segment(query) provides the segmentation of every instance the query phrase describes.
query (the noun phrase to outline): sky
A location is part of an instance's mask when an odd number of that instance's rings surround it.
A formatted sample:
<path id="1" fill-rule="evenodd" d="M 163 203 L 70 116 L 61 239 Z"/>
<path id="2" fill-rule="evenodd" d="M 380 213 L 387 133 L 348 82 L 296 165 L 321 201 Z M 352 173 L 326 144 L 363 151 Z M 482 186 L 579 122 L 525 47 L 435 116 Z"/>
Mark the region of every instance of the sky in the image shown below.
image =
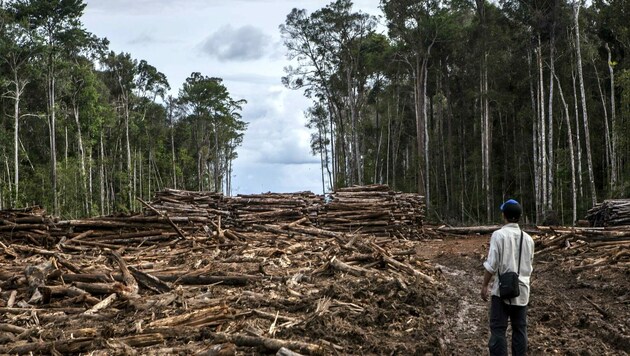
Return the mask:
<path id="1" fill-rule="evenodd" d="M 117 52 L 127 52 L 137 60 L 145 60 L 166 75 L 172 88 L 171 94 L 175 96 L 186 78 L 194 71 L 204 75 L 222 78 L 233 99 L 247 99 L 242 113 L 244 121 L 249 123 L 242 146 L 238 148 L 238 158 L 233 162 L 232 195 L 271 192 L 294 192 L 310 190 L 315 193 L 322 193 L 321 173 L 319 158 L 310 154 L 310 132 L 305 126 L 304 111 L 311 105 L 301 92 L 288 89 L 281 84 L 284 68 L 289 64 L 278 27 L 294 7 L 306 9 L 310 13 L 327 5 L 331 1 L 259 0 L 86 0 L 87 6 L 82 19 L 85 27 L 89 32 L 109 40 L 111 49 Z M 355 10 L 379 16 L 379 0 L 354 0 Z"/>

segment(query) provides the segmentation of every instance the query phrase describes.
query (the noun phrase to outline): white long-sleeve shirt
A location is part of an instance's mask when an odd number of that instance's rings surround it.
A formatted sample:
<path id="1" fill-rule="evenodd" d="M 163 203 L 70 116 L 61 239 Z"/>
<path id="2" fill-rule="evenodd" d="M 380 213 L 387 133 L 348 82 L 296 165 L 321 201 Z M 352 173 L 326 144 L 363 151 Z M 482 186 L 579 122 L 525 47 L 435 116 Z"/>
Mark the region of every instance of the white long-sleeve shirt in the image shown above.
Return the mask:
<path id="1" fill-rule="evenodd" d="M 514 223 L 509 223 L 493 233 L 490 242 L 490 246 L 487 259 L 483 264 L 484 268 L 495 276 L 491 293 L 494 296 L 499 296 L 499 286 L 497 272 L 503 273 L 511 271 L 518 272 L 518 262 L 521 230 L 518 224 Z M 533 269 L 534 243 L 532 237 L 523 231 L 523 243 L 521 255 L 520 271 L 519 276 L 520 294 L 518 297 L 504 300 L 505 303 L 520 306 L 524 306 L 528 304 L 530 291 L 530 277 Z"/>

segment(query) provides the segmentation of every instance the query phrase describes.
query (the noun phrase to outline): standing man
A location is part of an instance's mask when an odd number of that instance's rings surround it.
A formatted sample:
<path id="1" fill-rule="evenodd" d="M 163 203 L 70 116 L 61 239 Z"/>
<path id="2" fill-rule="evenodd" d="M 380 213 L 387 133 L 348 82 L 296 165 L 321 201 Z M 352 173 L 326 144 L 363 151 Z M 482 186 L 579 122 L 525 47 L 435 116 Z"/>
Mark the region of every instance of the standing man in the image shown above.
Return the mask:
<path id="1" fill-rule="evenodd" d="M 491 335 L 488 345 L 491 356 L 508 355 L 506 333 L 508 318 L 511 322 L 512 330 L 512 356 L 527 355 L 527 306 L 529 301 L 530 287 L 530 280 L 534 251 L 534 243 L 532 237 L 521 230 L 518 224 L 522 213 L 521 205 L 515 200 L 511 199 L 501 205 L 500 209 L 506 224 L 492 234 L 487 260 L 483 264 L 485 270 L 481 293 L 482 300 L 487 301 L 489 292 L 488 285 L 494 275 L 494 280 L 491 291 L 491 303 L 489 317 Z M 501 299 L 499 291 L 499 279 L 497 275 L 501 275 L 508 272 L 514 272 L 518 273 L 519 296 L 507 299 Z"/>

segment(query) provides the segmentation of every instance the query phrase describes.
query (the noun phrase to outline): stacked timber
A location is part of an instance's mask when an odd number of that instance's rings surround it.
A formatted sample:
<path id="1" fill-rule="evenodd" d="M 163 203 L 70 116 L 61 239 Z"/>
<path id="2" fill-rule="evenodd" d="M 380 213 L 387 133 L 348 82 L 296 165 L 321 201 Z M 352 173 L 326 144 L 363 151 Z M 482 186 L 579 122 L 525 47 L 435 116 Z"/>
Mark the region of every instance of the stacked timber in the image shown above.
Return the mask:
<path id="1" fill-rule="evenodd" d="M 46 215 L 46 211 L 38 207 L 32 207 L 28 209 L 4 211 L 0 212 L 0 238 L 9 243 L 28 241 L 31 245 L 46 247 L 61 244 L 79 250 L 88 250 L 92 247 L 97 246 L 116 249 L 125 246 L 129 248 L 134 245 L 152 245 L 171 241 L 175 239 L 185 239 L 189 235 L 194 235 L 207 230 L 202 227 L 209 221 L 209 217 L 199 216 L 178 216 L 170 217 L 162 215 L 147 216 L 143 215 L 131 215 L 112 216 L 84 219 L 62 220 Z"/>
<path id="2" fill-rule="evenodd" d="M 308 221 L 260 225 L 230 241 L 222 241 L 219 234 L 210 236 L 197 228 L 207 216 L 197 216 L 190 226 L 146 203 L 153 216 L 107 217 L 82 220 L 54 220 L 41 211 L 0 213 L 8 227 L 36 220 L 39 232 L 55 237 L 43 245 L 37 240 L 0 234 L 0 354 L 190 354 L 217 355 L 252 354 L 304 355 L 309 354 L 381 354 L 440 353 L 438 320 L 444 317 L 438 306 L 438 288 L 443 282 L 438 268 L 417 255 L 416 242 L 339 233 L 311 226 Z M 143 233 L 153 237 L 169 234 L 170 240 L 144 241 Z M 401 330 L 421 330 L 400 342 Z M 172 223 L 186 235 L 182 239 Z"/>
<path id="3" fill-rule="evenodd" d="M 342 188 L 331 194 L 326 199 L 311 192 L 254 194 L 226 197 L 218 193 L 200 192 L 192 192 L 169 189 L 158 193 L 151 205 L 157 212 L 147 209 L 144 213 L 151 214 L 159 213 L 172 217 L 194 217 L 205 218 L 219 230 L 223 227 L 237 231 L 251 231 L 254 225 L 273 225 L 290 223 L 302 220 L 329 231 L 348 232 L 365 235 L 411 239 L 416 239 L 420 236 L 425 207 L 422 195 L 395 192 L 385 185 L 370 185 Z"/>
<path id="4" fill-rule="evenodd" d="M 615 226 L 630 225 L 630 199 L 616 199 L 612 200 L 606 200 L 603 202 L 596 205 L 587 212 L 587 219 L 593 227 Z"/>
<path id="5" fill-rule="evenodd" d="M 324 227 L 328 230 L 380 236 L 411 237 L 416 239 L 422 226 L 425 206 L 421 195 L 396 192 L 392 191 L 387 185 L 369 185 L 344 188 L 339 189 L 329 196 L 330 201 L 319 210 L 317 222 L 320 227 Z"/>
<path id="6" fill-rule="evenodd" d="M 0 237 L 5 237 L 10 239 L 23 240 L 29 240 L 33 243 L 42 245 L 47 243 L 54 238 L 50 235 L 58 232 L 64 232 L 54 227 L 52 218 L 46 215 L 46 211 L 38 206 L 26 207 L 28 208 L 6 210 L 0 211 Z"/>
<path id="7" fill-rule="evenodd" d="M 151 202 L 151 206 L 161 212 L 170 216 L 204 217 L 216 220 L 220 215 L 224 223 L 228 223 L 231 217 L 230 213 L 227 209 L 226 197 L 221 193 L 206 191 L 191 191 L 172 189 L 165 189 L 156 193 L 154 200 Z M 145 213 L 151 213 L 151 209 L 146 209 Z"/>
<path id="8" fill-rule="evenodd" d="M 240 228 L 246 228 L 254 224 L 275 224 L 288 223 L 296 221 L 306 217 L 312 220 L 317 219 L 317 212 L 323 201 L 321 197 L 316 195 L 309 191 L 304 192 L 290 193 L 272 193 L 245 195 L 239 195 L 226 200 L 228 209 L 233 215 L 233 220 L 236 226 Z"/>

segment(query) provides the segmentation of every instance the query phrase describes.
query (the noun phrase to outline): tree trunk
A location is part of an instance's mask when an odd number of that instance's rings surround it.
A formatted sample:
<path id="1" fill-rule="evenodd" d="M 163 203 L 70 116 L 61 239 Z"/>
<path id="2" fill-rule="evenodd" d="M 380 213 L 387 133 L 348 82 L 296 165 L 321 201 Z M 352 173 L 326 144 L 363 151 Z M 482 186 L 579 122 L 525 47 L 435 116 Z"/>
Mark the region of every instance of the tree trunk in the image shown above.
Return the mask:
<path id="1" fill-rule="evenodd" d="M 573 5 L 573 9 L 575 29 L 575 40 L 577 63 L 578 77 L 580 88 L 580 93 L 582 104 L 582 112 L 586 145 L 587 162 L 589 177 L 589 183 L 591 194 L 592 205 L 597 204 L 597 194 L 595 186 L 590 139 L 590 135 L 588 123 L 588 115 L 587 111 L 586 98 L 582 68 L 581 51 L 580 41 L 579 18 L 580 5 L 576 0 Z"/>
<path id="2" fill-rule="evenodd" d="M 485 163 L 484 172 L 485 190 L 484 194 L 486 197 L 486 213 L 487 221 L 492 221 L 492 193 L 490 177 L 490 169 L 491 163 L 490 158 L 491 134 L 492 130 L 489 112 L 489 104 L 488 91 L 489 93 L 488 82 L 487 53 L 484 53 L 484 58 L 483 89 L 484 93 L 483 102 L 484 128 L 484 151 Z"/>
<path id="3" fill-rule="evenodd" d="M 355 184 L 362 185 L 361 178 L 360 155 L 358 143 L 357 111 L 356 104 L 356 96 L 354 92 L 354 87 L 352 77 L 353 66 L 352 63 L 352 59 L 346 59 L 351 63 L 347 63 L 348 67 L 346 70 L 346 82 L 350 113 L 351 135 L 351 150 L 350 167 L 351 176 L 350 174 L 351 184 Z"/>
<path id="4" fill-rule="evenodd" d="M 53 205 L 53 214 L 59 216 L 59 209 L 57 189 L 57 170 L 56 166 L 57 162 L 56 149 L 56 121 L 55 98 L 55 89 L 54 66 L 52 62 L 52 58 L 49 58 L 50 62 L 50 67 L 48 75 L 48 101 L 49 123 L 49 136 L 51 164 L 51 177 L 52 183 Z"/>
<path id="5" fill-rule="evenodd" d="M 612 139 L 611 162 L 612 165 L 611 170 L 611 184 L 612 192 L 614 193 L 616 189 L 618 178 L 618 167 L 617 154 L 618 140 L 616 122 L 615 92 L 614 69 L 612 65 L 612 60 L 611 51 L 609 47 L 608 43 L 605 43 L 605 47 L 607 51 L 608 57 L 607 56 L 608 61 L 607 62 L 609 70 L 610 79 L 611 123 Z"/>
<path id="6" fill-rule="evenodd" d="M 424 80 L 423 76 L 425 72 L 424 68 L 425 64 L 425 60 L 419 56 L 416 57 L 415 75 L 416 83 L 414 87 L 415 109 L 416 123 L 417 145 L 418 161 L 417 170 L 418 174 L 417 181 L 417 185 L 418 193 L 426 197 L 425 172 L 423 167 L 425 140 L 425 122 L 426 120 L 424 108 L 425 95 L 424 91 Z"/>
<path id="7" fill-rule="evenodd" d="M 80 158 L 80 171 L 81 183 L 83 190 L 83 199 L 84 211 L 86 215 L 89 213 L 89 205 L 88 201 L 89 199 L 86 178 L 86 161 L 84 144 L 83 143 L 81 126 L 79 118 L 79 111 L 77 103 L 73 101 L 73 111 L 75 122 L 77 126 L 77 133 L 78 147 Z"/>
<path id="8" fill-rule="evenodd" d="M 133 165 L 133 187 L 134 195 L 144 198 L 143 193 L 143 174 L 144 176 L 143 167 L 143 158 L 141 152 L 136 151 L 134 154 L 135 159 Z M 136 193 L 136 183 L 139 182 L 139 193 Z"/>
<path id="9" fill-rule="evenodd" d="M 379 170 L 382 166 L 379 162 L 381 154 L 382 145 L 383 137 L 383 132 L 379 118 L 378 101 L 378 97 L 375 100 L 375 115 L 376 127 L 378 131 L 377 148 L 374 159 L 374 174 L 373 183 L 382 184 L 382 177 L 380 177 Z"/>
<path id="10" fill-rule="evenodd" d="M 531 103 L 532 117 L 533 115 L 532 126 L 532 147 L 534 171 L 534 191 L 536 223 L 540 222 L 541 210 L 541 183 L 540 181 L 541 177 L 540 156 L 538 150 L 538 138 L 539 124 L 537 107 L 536 102 L 537 95 L 534 91 L 532 68 L 532 60 L 531 52 L 528 52 L 528 56 L 529 80 Z"/>
<path id="11" fill-rule="evenodd" d="M 214 128 L 214 147 L 215 153 L 213 169 L 214 171 L 214 192 L 220 192 L 221 190 L 220 168 L 219 145 L 219 141 L 218 139 L 219 131 L 218 125 L 215 121 Z"/>
<path id="12" fill-rule="evenodd" d="M 92 155 L 93 153 L 91 147 L 88 151 L 88 193 L 87 191 L 88 199 L 88 214 L 92 216 L 93 200 L 93 159 Z"/>
<path id="13" fill-rule="evenodd" d="M 127 190 L 128 208 L 133 211 L 132 188 L 133 190 L 132 171 L 131 152 L 129 132 L 129 122 L 130 116 L 129 101 L 129 97 L 127 93 L 124 93 L 123 96 L 124 103 L 123 104 L 124 108 L 125 130 L 125 136 L 127 168 L 127 176 L 128 180 L 127 185 Z"/>
<path id="14" fill-rule="evenodd" d="M 540 38 L 540 34 L 538 37 L 537 59 L 538 67 L 538 94 L 539 101 L 538 105 L 539 117 L 539 131 L 540 137 L 539 151 L 541 155 L 541 163 L 540 167 L 542 191 L 542 217 L 546 215 L 548 204 L 548 173 L 549 165 L 547 151 L 547 135 L 546 114 L 544 88 L 543 66 L 542 55 L 542 48 Z"/>
<path id="15" fill-rule="evenodd" d="M 613 186 L 612 181 L 612 148 L 611 131 L 609 125 L 607 105 L 605 96 L 602 90 L 601 83 L 601 79 L 600 79 L 594 58 L 592 60 L 593 68 L 595 72 L 598 91 L 599 93 L 603 111 L 604 127 L 605 154 L 605 159 L 608 170 L 608 174 L 610 189 Z"/>
<path id="16" fill-rule="evenodd" d="M 392 142 L 391 137 L 392 133 L 391 126 L 392 125 L 391 120 L 390 104 L 388 101 L 387 106 L 387 144 L 385 170 L 385 184 L 389 185 L 390 167 L 391 148 Z"/>
<path id="17" fill-rule="evenodd" d="M 482 54 L 481 59 L 480 82 L 480 107 L 481 149 L 482 171 L 482 193 L 485 197 L 486 213 L 486 221 L 492 221 L 492 198 L 490 178 L 490 154 L 491 134 L 489 108 L 488 85 L 488 57 L 486 41 L 487 34 L 485 10 L 486 2 L 481 0 L 475 0 L 477 12 L 481 26 L 482 37 L 481 44 L 481 50 Z"/>
<path id="18" fill-rule="evenodd" d="M 334 113 L 332 109 L 332 104 L 328 102 L 329 127 L 331 154 L 332 176 L 330 184 L 332 191 L 335 191 L 337 187 L 338 168 L 336 152 L 335 147 L 336 142 L 334 135 Z"/>
<path id="19" fill-rule="evenodd" d="M 422 73 L 423 81 L 422 88 L 423 106 L 422 108 L 424 120 L 424 154 L 425 166 L 424 170 L 425 174 L 425 196 L 426 206 L 427 212 L 431 206 L 430 201 L 430 170 L 429 147 L 429 121 L 427 101 L 428 98 L 427 93 L 428 65 L 428 54 L 423 61 L 423 75 Z"/>
<path id="20" fill-rule="evenodd" d="M 171 159 L 172 167 L 172 179 L 173 189 L 177 189 L 177 185 L 176 164 L 175 148 L 174 137 L 174 128 L 172 116 L 170 118 L 170 123 L 171 153 L 172 157 L 171 155 L 172 161 Z"/>
<path id="21" fill-rule="evenodd" d="M 325 167 L 325 163 L 323 153 L 323 151 L 325 148 L 323 144 L 324 137 L 323 136 L 321 125 L 318 122 L 317 126 L 318 130 L 318 136 L 320 159 L 321 182 L 322 184 L 322 192 L 323 196 L 326 192 L 325 185 L 325 177 L 324 173 Z"/>
<path id="22" fill-rule="evenodd" d="M 582 155 L 581 140 L 579 118 L 579 113 L 576 80 L 574 71 L 572 71 L 573 96 L 574 100 L 574 105 L 576 128 L 576 137 L 577 159 L 578 185 L 579 187 L 579 196 L 582 197 L 584 193 L 583 192 L 583 184 L 582 179 L 583 175 L 582 168 Z"/>
<path id="23" fill-rule="evenodd" d="M 18 207 L 19 203 L 19 128 L 20 106 L 21 96 L 24 89 L 25 83 L 21 83 L 18 77 L 17 70 L 14 70 L 14 83 L 15 87 L 14 104 L 14 179 L 15 195 L 14 206 Z"/>
<path id="24" fill-rule="evenodd" d="M 575 155 L 574 150 L 573 137 L 568 105 L 565 100 L 561 86 L 560 79 L 554 75 L 558 85 L 558 91 L 564 108 L 565 114 L 565 122 L 567 126 L 567 136 L 568 140 L 570 157 L 571 165 L 571 186 L 572 208 L 572 226 L 576 225 L 577 219 L 577 201 L 576 182 L 576 178 Z"/>
<path id="25" fill-rule="evenodd" d="M 548 186 L 547 211 L 553 211 L 554 207 L 553 205 L 554 183 L 554 170 L 555 166 L 554 161 L 554 139 L 553 141 L 554 133 L 553 110 L 554 89 L 555 63 L 555 33 L 552 28 L 550 43 L 550 52 L 549 65 L 550 67 L 549 84 L 548 120 L 548 130 L 549 134 L 548 139 Z"/>
<path id="26" fill-rule="evenodd" d="M 104 153 L 103 134 L 103 130 L 101 127 L 99 139 L 100 147 L 100 165 L 99 169 L 100 197 L 100 212 L 101 216 L 105 216 L 105 196 L 106 192 L 105 179 L 105 157 Z"/>

